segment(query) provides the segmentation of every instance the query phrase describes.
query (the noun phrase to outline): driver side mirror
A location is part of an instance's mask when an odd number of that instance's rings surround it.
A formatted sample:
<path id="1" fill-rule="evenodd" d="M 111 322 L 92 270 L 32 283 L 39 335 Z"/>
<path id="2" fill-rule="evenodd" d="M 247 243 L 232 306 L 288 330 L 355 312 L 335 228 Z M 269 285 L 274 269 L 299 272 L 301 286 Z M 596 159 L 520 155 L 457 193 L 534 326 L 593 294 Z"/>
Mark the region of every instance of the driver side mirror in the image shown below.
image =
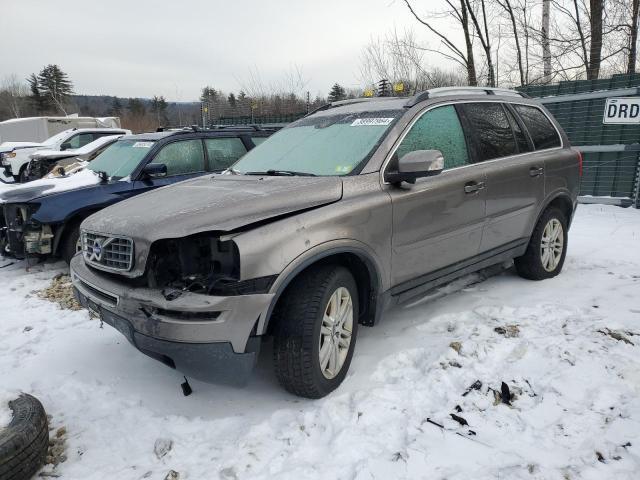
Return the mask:
<path id="1" fill-rule="evenodd" d="M 402 182 L 415 183 L 416 179 L 436 175 L 442 172 L 444 168 L 444 159 L 442 153 L 438 150 L 417 150 L 406 153 L 398 161 L 398 171 L 394 172 L 388 172 L 384 175 L 386 181 L 393 184 L 398 184 Z"/>
<path id="2" fill-rule="evenodd" d="M 64 143 L 60 145 L 60 151 L 64 151 L 72 148 L 71 144 L 67 142 Z"/>
<path id="3" fill-rule="evenodd" d="M 143 175 L 147 178 L 159 178 L 167 176 L 167 166 L 164 164 L 154 163 L 150 163 L 145 165 L 142 171 Z"/>

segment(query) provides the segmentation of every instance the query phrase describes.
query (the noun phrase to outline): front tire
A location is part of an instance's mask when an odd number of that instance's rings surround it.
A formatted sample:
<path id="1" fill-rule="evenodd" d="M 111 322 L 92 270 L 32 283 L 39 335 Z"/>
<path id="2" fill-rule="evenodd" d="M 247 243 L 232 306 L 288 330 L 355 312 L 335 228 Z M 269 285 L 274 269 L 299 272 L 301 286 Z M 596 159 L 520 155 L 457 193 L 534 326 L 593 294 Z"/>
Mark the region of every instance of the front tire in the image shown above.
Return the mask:
<path id="1" fill-rule="evenodd" d="M 354 278 L 346 268 L 339 266 L 327 265 L 308 270 L 299 276 L 283 295 L 276 308 L 274 334 L 274 369 L 279 382 L 286 390 L 296 395 L 308 398 L 322 398 L 338 387 L 346 376 L 354 351 L 357 333 L 359 306 L 358 292 Z"/>
<path id="2" fill-rule="evenodd" d="M 554 277 L 559 274 L 562 269 L 567 251 L 568 237 L 567 218 L 559 208 L 551 207 L 544 211 L 535 227 L 525 254 L 515 259 L 515 266 L 518 274 L 524 278 L 532 280 L 540 280 Z"/>
<path id="3" fill-rule="evenodd" d="M 70 225 L 65 233 L 60 245 L 60 255 L 68 265 L 80 248 L 80 222 L 75 222 Z"/>

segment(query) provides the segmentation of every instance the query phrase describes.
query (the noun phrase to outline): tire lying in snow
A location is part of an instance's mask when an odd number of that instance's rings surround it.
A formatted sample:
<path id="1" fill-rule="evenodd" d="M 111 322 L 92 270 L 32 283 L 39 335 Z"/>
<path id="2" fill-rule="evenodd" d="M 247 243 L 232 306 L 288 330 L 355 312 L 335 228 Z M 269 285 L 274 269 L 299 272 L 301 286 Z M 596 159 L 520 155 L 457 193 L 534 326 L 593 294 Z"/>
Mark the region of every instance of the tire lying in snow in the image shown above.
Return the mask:
<path id="1" fill-rule="evenodd" d="M 35 397 L 23 393 L 18 399 L 9 402 L 9 406 L 13 413 L 13 419 L 5 429 L 0 428 L 0 480 L 28 480 L 44 465 L 48 447 L 48 423 L 46 414 L 42 405 Z"/>

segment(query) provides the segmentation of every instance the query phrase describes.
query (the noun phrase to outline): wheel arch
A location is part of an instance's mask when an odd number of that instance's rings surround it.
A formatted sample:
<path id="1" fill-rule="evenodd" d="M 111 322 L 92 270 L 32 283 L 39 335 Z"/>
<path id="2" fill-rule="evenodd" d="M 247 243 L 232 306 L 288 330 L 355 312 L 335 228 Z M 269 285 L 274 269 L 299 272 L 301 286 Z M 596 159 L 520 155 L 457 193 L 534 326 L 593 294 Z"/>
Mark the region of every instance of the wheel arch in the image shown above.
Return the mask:
<path id="1" fill-rule="evenodd" d="M 574 211 L 574 203 L 570 196 L 567 192 L 558 192 L 548 198 L 545 202 L 543 208 L 539 212 L 536 221 L 536 225 L 543 213 L 550 207 L 556 207 L 560 209 L 565 215 L 567 220 L 568 227 L 571 223 Z"/>
<path id="2" fill-rule="evenodd" d="M 373 256 L 363 248 L 352 246 L 341 246 L 326 249 L 308 256 L 285 269 L 284 277 L 273 286 L 275 295 L 270 305 L 262 325 L 261 324 L 259 330 L 266 334 L 271 332 L 273 314 L 276 306 L 293 281 L 308 270 L 321 265 L 334 264 L 346 267 L 354 277 L 357 284 L 361 310 L 358 321 L 363 325 L 372 326 L 376 323 L 384 307 L 382 291 L 383 287 L 381 268 Z"/>
<path id="3" fill-rule="evenodd" d="M 78 222 L 80 223 L 89 216 L 99 211 L 101 209 L 90 209 L 88 210 L 79 210 L 75 212 L 66 218 L 59 226 L 56 230 L 52 250 L 52 251 L 56 256 L 59 252 L 59 249 L 61 241 L 67 233 L 69 226 Z"/>

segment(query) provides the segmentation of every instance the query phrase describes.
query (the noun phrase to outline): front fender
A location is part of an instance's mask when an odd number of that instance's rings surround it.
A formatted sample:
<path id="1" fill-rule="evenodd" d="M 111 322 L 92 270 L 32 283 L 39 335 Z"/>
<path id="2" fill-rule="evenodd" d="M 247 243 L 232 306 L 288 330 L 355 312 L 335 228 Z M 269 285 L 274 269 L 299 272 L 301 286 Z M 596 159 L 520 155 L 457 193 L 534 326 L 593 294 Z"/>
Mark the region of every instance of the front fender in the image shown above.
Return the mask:
<path id="1" fill-rule="evenodd" d="M 281 295 L 293 280 L 303 271 L 310 266 L 328 258 L 342 254 L 352 254 L 356 256 L 366 265 L 371 282 L 372 290 L 376 295 L 371 306 L 373 310 L 371 324 L 375 324 L 375 319 L 385 307 L 379 304 L 382 300 L 382 292 L 387 290 L 382 274 L 383 268 L 381 261 L 371 247 L 354 239 L 336 239 L 316 246 L 308 250 L 289 263 L 276 279 L 269 292 L 274 295 L 266 315 L 260 318 L 258 325 L 258 331 L 263 333 L 267 331 L 270 319 L 274 309 Z"/>

